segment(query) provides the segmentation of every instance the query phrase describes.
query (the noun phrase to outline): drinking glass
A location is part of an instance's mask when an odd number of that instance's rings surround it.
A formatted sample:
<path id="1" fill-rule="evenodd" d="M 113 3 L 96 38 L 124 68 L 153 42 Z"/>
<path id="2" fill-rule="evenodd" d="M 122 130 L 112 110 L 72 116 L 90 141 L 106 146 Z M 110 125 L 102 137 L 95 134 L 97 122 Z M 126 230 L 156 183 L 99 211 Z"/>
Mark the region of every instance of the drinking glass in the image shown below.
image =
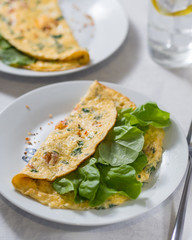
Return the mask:
<path id="1" fill-rule="evenodd" d="M 192 64 L 192 7 L 192 0 L 149 0 L 148 19 L 148 40 L 149 52 L 153 60 L 164 67 L 171 68 L 185 67 Z"/>

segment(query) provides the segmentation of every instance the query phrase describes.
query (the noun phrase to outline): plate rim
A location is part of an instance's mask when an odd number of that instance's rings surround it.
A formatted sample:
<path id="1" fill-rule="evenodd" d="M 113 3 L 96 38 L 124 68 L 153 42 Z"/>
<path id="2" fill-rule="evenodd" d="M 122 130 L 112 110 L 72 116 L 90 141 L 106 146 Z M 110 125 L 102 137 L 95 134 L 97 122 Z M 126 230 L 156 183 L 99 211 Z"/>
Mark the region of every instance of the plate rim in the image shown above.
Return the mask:
<path id="1" fill-rule="evenodd" d="M 114 3 L 118 5 L 118 10 L 122 11 L 121 12 L 121 14 L 124 19 L 125 26 L 124 27 L 124 31 L 122 35 L 120 43 L 115 46 L 110 53 L 105 56 L 106 57 L 101 57 L 101 59 L 96 61 L 92 64 L 92 60 L 93 60 L 90 55 L 90 60 L 89 64 L 86 65 L 81 67 L 67 70 L 63 71 L 46 72 L 36 71 L 29 70 L 20 68 L 15 68 L 11 66 L 4 64 L 0 59 L 0 68 L 1 66 L 4 67 L 0 69 L 0 73 L 5 73 L 11 75 L 26 77 L 40 77 L 40 78 L 57 76 L 66 75 L 67 75 L 83 71 L 85 71 L 101 63 L 111 57 L 124 43 L 128 34 L 130 22 L 129 24 L 129 17 L 127 13 L 125 11 L 122 4 L 117 0 L 112 0 Z"/>
<path id="2" fill-rule="evenodd" d="M 181 178 L 178 182 L 173 190 L 159 203 L 149 209 L 146 209 L 142 212 L 130 217 L 124 217 L 120 219 L 122 220 L 116 220 L 115 218 L 111 218 L 111 220 L 104 223 L 102 222 L 93 223 L 83 222 L 81 223 L 77 222 L 69 222 L 64 220 L 66 219 L 55 219 L 54 217 L 54 221 L 50 216 L 43 216 L 37 212 L 35 213 L 31 211 L 25 207 L 22 206 L 22 201 L 21 203 L 16 201 L 9 198 L 8 193 L 3 192 L 1 188 L 1 183 L 0 186 L 0 192 L 4 198 L 8 200 L 10 203 L 19 208 L 25 212 L 39 218 L 52 222 L 63 224 L 78 226 L 96 226 L 107 225 L 116 223 L 132 219 L 145 214 L 146 213 L 157 207 L 170 197 L 174 192 L 181 182 L 185 174 L 183 174 Z M 36 92 L 42 91 L 45 89 L 49 90 L 53 87 L 60 87 L 61 85 L 65 85 L 69 84 L 72 85 L 77 84 L 77 83 L 81 85 L 82 83 L 88 86 L 94 82 L 91 80 L 77 80 L 73 81 L 69 81 L 58 83 L 51 84 L 37 88 L 24 94 L 8 105 L 0 114 L 0 119 L 2 115 L 8 109 L 24 99 L 25 99 L 26 96 L 33 94 Z M 177 128 L 183 139 L 185 139 L 185 143 L 186 143 L 185 147 L 187 147 L 187 142 L 185 137 L 184 132 L 180 125 L 174 116 L 172 115 L 171 119 L 176 123 Z M 123 86 L 118 84 L 107 82 L 102 82 L 100 83 L 104 84 L 109 87 L 114 88 L 118 88 L 123 89 Z M 139 95 L 150 100 L 147 96 L 138 92 L 128 88 L 124 88 L 125 90 L 126 91 L 138 94 Z M 186 163 L 185 171 L 186 173 L 187 165 L 187 158 L 185 164 Z M 59 211 L 63 211 L 65 209 L 59 209 Z M 108 209 L 104 211 L 111 211 L 111 209 Z M 28 198 L 29 197 L 21 195 L 23 196 L 22 197 Z M 47 208 L 49 206 L 42 206 Z M 12 189 L 15 191 L 13 187 L 12 185 Z M 40 209 L 42 205 L 40 203 Z M 74 211 L 72 210 L 66 210 L 69 211 Z M 96 211 L 94 210 L 88 210 L 91 211 Z M 187 153 L 186 151 L 186 155 L 187 157 Z M 116 90 L 119 91 L 121 90 Z"/>

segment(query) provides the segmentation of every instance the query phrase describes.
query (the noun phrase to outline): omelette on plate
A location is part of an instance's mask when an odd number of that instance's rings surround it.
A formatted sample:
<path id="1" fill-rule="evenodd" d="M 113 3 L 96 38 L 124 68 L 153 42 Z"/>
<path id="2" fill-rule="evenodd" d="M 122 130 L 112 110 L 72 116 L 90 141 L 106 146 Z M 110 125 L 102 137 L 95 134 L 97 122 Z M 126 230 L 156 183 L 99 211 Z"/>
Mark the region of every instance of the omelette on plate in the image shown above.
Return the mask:
<path id="1" fill-rule="evenodd" d="M 163 128 L 170 124 L 169 113 L 159 109 L 155 103 L 147 103 L 138 107 L 128 98 L 120 93 L 103 85 L 95 80 L 88 90 L 86 94 L 74 108 L 70 115 L 56 125 L 54 131 L 50 133 L 46 139 L 37 150 L 33 157 L 21 172 L 12 178 L 12 182 L 15 188 L 23 194 L 29 196 L 43 204 L 55 208 L 63 208 L 80 210 L 93 208 L 98 209 L 108 208 L 122 203 L 129 199 L 135 199 L 139 196 L 142 187 L 142 183 L 147 181 L 151 173 L 156 167 L 162 156 L 162 150 L 164 134 Z"/>
<path id="2" fill-rule="evenodd" d="M 36 1 L 32 0 L 1 0 L 0 3 L 0 59 L 6 63 L 13 66 L 20 67 L 37 71 L 60 71 L 79 67 L 88 64 L 89 60 L 89 55 L 87 50 L 80 47 L 62 14 L 57 0 L 40 0 Z M 18 61 L 18 58 L 24 58 L 23 61 Z M 10 57 L 14 54 L 15 55 L 14 59 Z M 9 55 L 9 62 L 7 60 Z"/>

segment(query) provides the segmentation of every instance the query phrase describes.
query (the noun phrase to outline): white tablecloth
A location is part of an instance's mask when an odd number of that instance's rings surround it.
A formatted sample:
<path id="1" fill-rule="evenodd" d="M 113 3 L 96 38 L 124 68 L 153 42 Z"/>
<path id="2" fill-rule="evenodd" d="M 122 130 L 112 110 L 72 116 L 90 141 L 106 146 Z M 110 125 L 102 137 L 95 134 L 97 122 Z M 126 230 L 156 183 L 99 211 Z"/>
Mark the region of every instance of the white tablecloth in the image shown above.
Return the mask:
<path id="1" fill-rule="evenodd" d="M 175 116 L 186 134 L 192 117 L 192 68 L 172 70 L 167 70 L 156 64 L 152 61 L 148 53 L 146 29 L 147 25 L 147 0 L 136 0 L 132 1 L 122 0 L 120 1 L 129 17 L 130 25 L 128 36 L 123 45 L 119 50 L 108 59 L 102 63 L 88 70 L 70 75 L 47 78 L 32 78 L 22 77 L 5 74 L 0 72 L 0 111 L 2 111 L 6 106 L 24 93 L 45 85 L 57 82 L 80 79 L 91 80 L 97 80 L 116 83 L 144 94 L 165 107 L 170 112 Z M 39 240 L 66 239 L 102 240 L 107 239 L 122 240 L 126 239 L 143 240 L 166 240 L 170 239 L 171 234 L 180 199 L 184 180 L 172 195 L 162 204 L 146 214 L 129 221 L 108 226 L 87 228 L 88 227 L 72 227 L 59 224 L 51 224 L 43 220 L 30 215 L 15 207 L 1 196 L 0 201 L 0 240 L 6 240 L 13 239 L 15 240 L 26 239 L 30 240 L 35 239 Z M 183 237 L 184 240 L 192 240 L 192 235 L 191 219 L 192 211 L 192 190 L 190 193 Z"/>

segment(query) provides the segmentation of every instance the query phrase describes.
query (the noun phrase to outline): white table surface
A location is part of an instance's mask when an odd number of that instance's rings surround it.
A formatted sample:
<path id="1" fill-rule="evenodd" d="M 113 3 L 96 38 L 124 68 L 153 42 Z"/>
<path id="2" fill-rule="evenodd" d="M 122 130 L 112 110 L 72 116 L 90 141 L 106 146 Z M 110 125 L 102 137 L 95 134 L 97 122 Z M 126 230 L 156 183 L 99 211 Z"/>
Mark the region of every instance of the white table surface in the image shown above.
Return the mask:
<path id="1" fill-rule="evenodd" d="M 122 47 L 108 59 L 102 63 L 88 70 L 81 72 L 65 76 L 46 78 L 29 78 L 16 76 L 5 74 L 0 72 L 0 112 L 10 103 L 23 94 L 39 87 L 52 83 L 78 79 L 93 80 L 97 79 L 103 81 L 116 83 L 144 94 L 165 107 L 169 112 L 175 116 L 186 134 L 192 117 L 192 68 L 172 70 L 167 70 L 154 63 L 149 56 L 147 48 L 147 38 L 146 34 L 147 20 L 147 0 L 137 0 L 131 1 L 123 0 L 119 0 L 123 6 L 130 20 L 130 27 L 128 35 Z M 184 181 L 182 181 L 176 191 L 162 204 L 146 214 L 131 220 L 121 223 L 108 226 L 87 228 L 88 227 L 75 227 L 51 223 L 30 215 L 15 207 L 0 195 L 0 240 L 6 240 L 12 239 L 17 240 L 22 239 L 35 240 L 70 239 L 99 240 L 114 239 L 122 240 L 126 239 L 143 240 L 166 240 L 170 239 L 171 234 L 180 199 Z M 183 239 L 188 240 L 192 240 L 191 214 L 192 216 L 192 190 L 191 188 L 187 210 Z"/>

